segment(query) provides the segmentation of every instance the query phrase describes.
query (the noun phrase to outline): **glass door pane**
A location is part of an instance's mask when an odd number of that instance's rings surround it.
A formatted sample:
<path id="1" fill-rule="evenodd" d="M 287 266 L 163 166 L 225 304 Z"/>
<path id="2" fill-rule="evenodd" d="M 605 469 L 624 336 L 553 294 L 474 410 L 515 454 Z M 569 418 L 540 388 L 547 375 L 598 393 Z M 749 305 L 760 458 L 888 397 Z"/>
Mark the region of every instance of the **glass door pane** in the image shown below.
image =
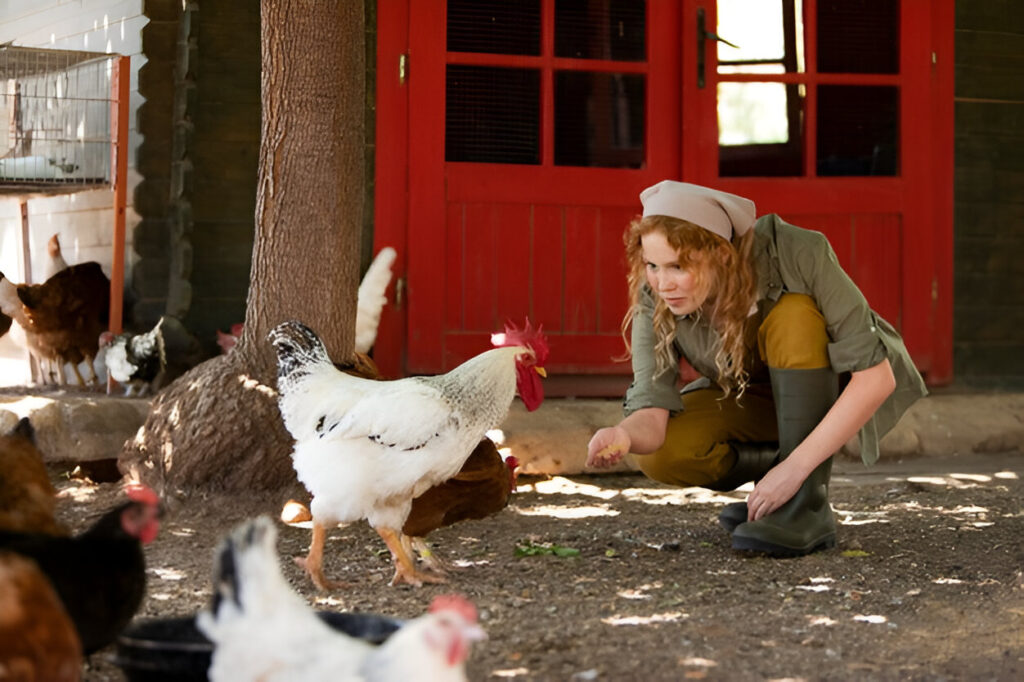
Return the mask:
<path id="1" fill-rule="evenodd" d="M 806 86 L 770 77 L 806 72 L 803 45 L 802 2 L 798 0 L 720 0 L 717 4 L 717 49 L 719 82 L 717 92 L 719 143 L 719 173 L 720 177 L 741 176 L 798 176 L 804 173 L 804 130 Z"/>

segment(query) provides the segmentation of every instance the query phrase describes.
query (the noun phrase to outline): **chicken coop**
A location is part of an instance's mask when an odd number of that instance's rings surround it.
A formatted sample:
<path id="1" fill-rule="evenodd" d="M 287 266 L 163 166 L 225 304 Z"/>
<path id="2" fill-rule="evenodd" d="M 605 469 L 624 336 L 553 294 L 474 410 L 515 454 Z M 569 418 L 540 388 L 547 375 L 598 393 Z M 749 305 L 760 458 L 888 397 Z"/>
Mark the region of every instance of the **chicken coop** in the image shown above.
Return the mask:
<path id="1" fill-rule="evenodd" d="M 110 308 L 110 330 L 121 332 L 123 301 L 125 225 L 128 138 L 129 58 L 118 54 L 2 45 L 0 53 L 0 195 L 21 200 L 21 259 L 23 282 L 32 284 L 28 200 L 32 197 L 110 188 L 113 212 Z"/>

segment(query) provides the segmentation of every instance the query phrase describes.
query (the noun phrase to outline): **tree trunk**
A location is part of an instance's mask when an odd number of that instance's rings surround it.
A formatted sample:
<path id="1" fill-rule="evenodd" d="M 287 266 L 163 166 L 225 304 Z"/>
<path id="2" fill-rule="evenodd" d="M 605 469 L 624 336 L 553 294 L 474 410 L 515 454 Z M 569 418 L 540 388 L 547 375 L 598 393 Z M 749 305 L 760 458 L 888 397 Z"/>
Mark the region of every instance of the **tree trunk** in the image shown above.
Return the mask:
<path id="1" fill-rule="evenodd" d="M 364 136 L 365 68 L 363 3 L 304 0 L 261 0 L 262 92 L 262 122 L 254 252 L 243 337 L 230 354 L 209 360 L 179 378 L 156 397 L 147 420 L 134 439 L 126 444 L 119 461 L 122 471 L 162 492 L 210 489 L 248 490 L 281 488 L 296 482 L 290 456 L 292 441 L 282 423 L 276 400 L 276 362 L 266 334 L 285 319 L 300 319 L 318 332 L 336 362 L 349 362 L 353 354 L 355 309 L 359 275 L 359 243 L 364 201 Z"/>

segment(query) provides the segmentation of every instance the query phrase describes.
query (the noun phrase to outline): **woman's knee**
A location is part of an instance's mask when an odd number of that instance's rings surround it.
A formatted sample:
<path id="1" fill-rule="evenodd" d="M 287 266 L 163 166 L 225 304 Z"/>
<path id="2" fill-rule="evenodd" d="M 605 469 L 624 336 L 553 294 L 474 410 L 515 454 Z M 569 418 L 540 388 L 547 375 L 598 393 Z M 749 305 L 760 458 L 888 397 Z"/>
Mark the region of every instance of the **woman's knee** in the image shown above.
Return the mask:
<path id="1" fill-rule="evenodd" d="M 721 479 L 731 468 L 735 461 L 735 455 L 727 443 L 714 443 L 702 448 L 696 449 L 664 446 L 652 454 L 635 456 L 640 469 L 648 478 L 665 484 L 681 486 L 701 486 Z"/>
<path id="2" fill-rule="evenodd" d="M 789 369 L 815 369 L 829 366 L 828 349 L 829 340 L 825 319 L 812 297 L 804 294 L 784 294 L 765 318 L 759 329 L 758 337 L 760 354 L 770 367 Z"/>

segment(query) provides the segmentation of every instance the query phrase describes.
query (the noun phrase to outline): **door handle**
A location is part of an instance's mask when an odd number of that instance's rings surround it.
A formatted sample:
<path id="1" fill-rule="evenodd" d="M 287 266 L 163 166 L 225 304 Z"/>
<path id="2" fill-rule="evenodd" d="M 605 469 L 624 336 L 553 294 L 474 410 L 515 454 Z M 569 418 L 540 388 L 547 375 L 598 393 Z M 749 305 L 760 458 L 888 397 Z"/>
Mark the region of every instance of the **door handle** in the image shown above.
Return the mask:
<path id="1" fill-rule="evenodd" d="M 724 43 L 739 50 L 739 46 L 706 29 L 706 16 L 704 7 L 697 8 L 697 88 L 705 88 L 705 44 L 707 40 L 715 41 Z"/>

